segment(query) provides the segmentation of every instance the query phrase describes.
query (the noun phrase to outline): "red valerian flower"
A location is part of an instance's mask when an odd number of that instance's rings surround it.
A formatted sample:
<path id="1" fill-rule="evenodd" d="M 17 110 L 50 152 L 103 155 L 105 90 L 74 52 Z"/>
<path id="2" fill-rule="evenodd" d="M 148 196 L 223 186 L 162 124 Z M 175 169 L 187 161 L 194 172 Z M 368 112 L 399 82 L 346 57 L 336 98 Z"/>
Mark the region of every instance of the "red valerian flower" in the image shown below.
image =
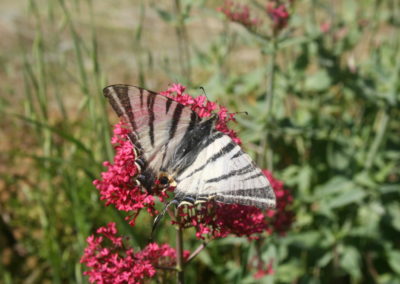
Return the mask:
<path id="1" fill-rule="evenodd" d="M 274 178 L 272 174 L 268 170 L 263 170 L 263 172 L 266 176 L 270 182 L 274 190 L 276 197 L 276 208 L 272 210 L 271 209 L 266 211 L 266 215 L 268 216 L 269 230 L 271 232 L 273 231 L 282 235 L 284 235 L 294 221 L 295 214 L 290 208 L 293 202 L 293 197 L 288 190 L 283 187 L 283 182 Z"/>
<path id="2" fill-rule="evenodd" d="M 224 204 L 210 201 L 199 208 L 190 207 L 186 208 L 180 207 L 180 213 L 183 217 L 183 227 L 195 227 L 198 239 L 210 239 L 223 238 L 230 234 L 238 236 L 246 236 L 251 239 L 258 238 L 261 233 L 265 232 L 269 234 L 276 232 L 284 234 L 293 221 L 294 216 L 290 209 L 292 198 L 289 192 L 283 188 L 283 183 L 275 179 L 269 172 L 263 171 L 271 183 L 276 195 L 278 207 L 277 212 L 271 210 L 263 211 L 255 207 L 233 204 Z M 123 238 L 117 235 L 117 231 L 114 223 L 110 223 L 107 227 L 98 228 L 97 235 L 89 236 L 87 240 L 88 245 L 81 260 L 89 269 L 85 274 L 89 276 L 89 282 L 106 283 L 142 283 L 147 279 L 154 277 L 157 267 L 173 267 L 176 263 L 176 251 L 167 244 L 161 245 L 150 243 L 142 251 L 136 251 L 127 245 Z M 138 170 L 135 165 L 135 151 L 132 144 L 127 137 L 129 130 L 123 123 L 119 123 L 114 126 L 114 134 L 112 138 L 112 143 L 116 153 L 113 162 L 105 162 L 103 166 L 107 167 L 107 171 L 102 173 L 100 179 L 93 182 L 100 193 L 101 199 L 106 201 L 106 205 L 113 205 L 119 210 L 132 213 L 129 224 L 134 227 L 134 221 L 143 208 L 153 215 L 157 213 L 154 206 L 156 196 L 162 201 L 169 196 L 166 192 L 155 191 L 151 194 L 136 184 L 135 180 Z M 192 109 L 201 117 L 209 117 L 213 115 L 217 115 L 216 129 L 230 136 L 239 145 L 240 140 L 233 131 L 226 126 L 228 122 L 234 120 L 234 114 L 228 113 L 227 109 L 207 100 L 205 96 L 201 96 L 194 98 L 185 93 L 185 87 L 174 83 L 169 89 L 161 94 L 170 98 Z M 186 251 L 183 259 L 188 259 L 190 253 Z"/>
<path id="3" fill-rule="evenodd" d="M 237 4 L 232 1 L 227 0 L 229 1 L 225 1 L 223 6 L 218 8 L 218 12 L 219 11 L 226 15 L 226 17 L 232 21 L 237 22 L 245 26 L 250 28 L 258 26 L 261 22 L 261 20 L 257 18 L 253 17 L 251 17 L 249 7 L 246 5 Z"/>
<path id="4" fill-rule="evenodd" d="M 267 13 L 271 18 L 273 22 L 273 28 L 275 34 L 287 26 L 288 22 L 290 16 L 285 4 L 280 4 L 275 1 L 273 1 L 268 3 L 266 9 Z"/>
<path id="5" fill-rule="evenodd" d="M 141 208 L 147 208 L 151 214 L 155 214 L 154 203 L 154 197 L 141 189 L 142 188 L 135 183 L 134 178 L 138 171 L 135 164 L 135 153 L 131 142 L 127 139 L 128 129 L 124 127 L 123 123 L 119 123 L 114 126 L 114 135 L 111 141 L 116 151 L 113 164 L 107 161 L 102 164 L 109 169 L 102 173 L 100 180 L 95 180 L 93 183 L 99 191 L 101 200 L 106 200 L 106 206 L 113 204 L 117 209 L 122 211 L 131 212 L 133 216 L 130 221 L 131 225 L 134 225 L 134 222 Z"/>
<path id="6" fill-rule="evenodd" d="M 200 239 L 210 239 L 223 238 L 228 235 L 245 236 L 251 239 L 256 239 L 260 237 L 260 233 L 266 232 L 268 234 L 276 233 L 283 234 L 289 229 L 294 220 L 294 214 L 290 207 L 293 200 L 292 196 L 288 190 L 284 189 L 282 182 L 274 178 L 270 172 L 264 170 L 263 172 L 269 180 L 277 198 L 277 209 L 264 211 L 258 208 L 236 204 L 226 204 L 209 201 L 200 208 L 191 207 L 186 211 L 182 208 L 180 213 L 183 218 L 186 227 L 196 227 L 196 237 Z"/>
<path id="7" fill-rule="evenodd" d="M 134 249 L 123 243 L 122 237 L 117 236 L 117 231 L 115 223 L 109 223 L 106 227 L 102 227 L 97 230 L 97 236 L 93 235 L 87 238 L 88 245 L 84 252 L 80 262 L 86 265 L 90 269 L 83 273 L 89 276 L 89 282 L 94 283 L 131 283 L 129 284 L 143 283 L 145 279 L 151 278 L 155 276 L 157 267 L 173 267 L 176 263 L 176 251 L 167 244 L 160 245 L 155 243 L 150 243 L 142 250 L 135 253 Z M 184 259 L 188 258 L 190 252 L 184 251 Z"/>
<path id="8" fill-rule="evenodd" d="M 320 29 L 322 33 L 327 33 L 331 30 L 331 26 L 332 26 L 330 22 L 328 21 L 326 21 L 320 24 Z"/>
<path id="9" fill-rule="evenodd" d="M 293 214 L 287 208 L 292 203 L 292 198 L 288 191 L 283 188 L 283 184 L 273 178 L 271 174 L 266 171 L 264 173 L 270 181 L 277 197 L 278 210 L 269 210 L 264 212 L 257 208 L 235 204 L 225 204 L 213 202 L 203 206 L 197 210 L 187 210 L 192 214 L 185 213 L 186 219 L 185 226 L 194 226 L 197 230 L 196 237 L 201 238 L 207 237 L 216 238 L 223 238 L 230 234 L 241 236 L 247 236 L 253 238 L 255 234 L 265 231 L 269 233 L 276 232 L 284 233 L 293 221 Z M 141 209 L 146 209 L 152 216 L 158 212 L 154 209 L 156 195 L 162 201 L 168 197 L 166 192 L 155 192 L 151 195 L 136 184 L 134 180 L 137 170 L 134 162 L 136 158 L 132 143 L 127 138 L 128 130 L 121 122 L 114 126 L 114 134 L 112 141 L 116 152 L 113 163 L 107 162 L 103 164 L 109 169 L 101 174 L 102 178 L 93 182 L 99 191 L 102 199 L 106 201 L 106 205 L 112 204 L 119 210 L 129 212 L 133 215 L 128 218 L 132 227 Z M 201 117 L 209 117 L 217 111 L 218 119 L 216 126 L 218 130 L 229 135 L 236 143 L 240 143 L 240 139 L 236 137 L 236 133 L 228 128 L 227 123 L 234 120 L 234 114 L 228 113 L 227 109 L 207 100 L 205 96 L 192 97 L 185 93 L 185 87 L 174 83 L 169 89 L 161 94 L 171 98 L 195 111 Z M 265 213 L 269 219 L 265 218 Z"/>
<path id="10" fill-rule="evenodd" d="M 205 117 L 209 117 L 214 114 L 217 109 L 218 119 L 216 123 L 216 129 L 230 136 L 234 142 L 240 145 L 241 141 L 237 136 L 237 134 L 232 130 L 228 128 L 227 123 L 230 121 L 235 121 L 234 116 L 236 115 L 233 113 L 228 113 L 226 108 L 215 103 L 207 100 L 206 96 L 202 95 L 194 98 L 185 92 L 185 87 L 179 84 L 173 84 L 168 90 L 164 92 L 159 93 L 170 98 L 177 102 L 189 107 L 198 114 L 201 118 Z"/>
<path id="11" fill-rule="evenodd" d="M 256 279 L 260 279 L 267 275 L 272 275 L 276 272 L 273 269 L 273 260 L 271 260 L 266 267 L 264 267 L 262 266 L 266 264 L 262 261 L 260 261 L 258 271 L 252 276 Z"/>

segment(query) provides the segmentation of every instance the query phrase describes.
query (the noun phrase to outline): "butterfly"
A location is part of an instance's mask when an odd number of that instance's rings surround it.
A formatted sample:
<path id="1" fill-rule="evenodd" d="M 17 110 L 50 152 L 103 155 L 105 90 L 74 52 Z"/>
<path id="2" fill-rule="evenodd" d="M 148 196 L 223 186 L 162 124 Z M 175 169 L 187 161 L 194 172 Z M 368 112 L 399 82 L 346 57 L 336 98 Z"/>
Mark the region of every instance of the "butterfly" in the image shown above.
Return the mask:
<path id="1" fill-rule="evenodd" d="M 185 204 L 191 205 L 214 200 L 218 202 L 231 204 L 233 203 L 257 207 L 261 209 L 275 207 L 276 199 L 274 192 L 268 180 L 263 173 L 246 153 L 227 135 L 217 130 L 215 126 L 218 119 L 217 115 L 200 119 L 198 114 L 190 108 L 158 93 L 141 88 L 127 85 L 118 84 L 104 88 L 103 93 L 110 103 L 113 109 L 130 130 L 128 136 L 134 147 L 136 156 L 135 163 L 139 171 L 136 180 L 150 193 L 156 183 L 163 188 L 174 187 L 174 198 L 172 202 L 178 206 Z"/>

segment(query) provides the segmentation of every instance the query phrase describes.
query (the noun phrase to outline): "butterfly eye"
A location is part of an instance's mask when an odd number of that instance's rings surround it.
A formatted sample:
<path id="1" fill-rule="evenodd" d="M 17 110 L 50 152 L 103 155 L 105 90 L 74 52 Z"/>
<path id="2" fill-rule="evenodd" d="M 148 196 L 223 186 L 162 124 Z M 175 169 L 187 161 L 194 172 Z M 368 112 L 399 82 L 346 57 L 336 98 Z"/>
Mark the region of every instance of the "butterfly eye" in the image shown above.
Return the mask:
<path id="1" fill-rule="evenodd" d="M 169 178 L 166 176 L 161 176 L 159 180 L 160 184 L 163 185 L 168 185 L 169 183 Z"/>

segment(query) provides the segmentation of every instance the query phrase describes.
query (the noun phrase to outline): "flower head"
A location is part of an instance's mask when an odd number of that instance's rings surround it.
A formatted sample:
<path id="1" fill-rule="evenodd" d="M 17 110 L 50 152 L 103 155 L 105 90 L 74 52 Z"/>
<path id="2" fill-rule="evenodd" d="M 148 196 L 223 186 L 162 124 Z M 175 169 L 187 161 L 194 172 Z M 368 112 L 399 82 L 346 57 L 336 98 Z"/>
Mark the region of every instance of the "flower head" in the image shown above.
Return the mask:
<path id="1" fill-rule="evenodd" d="M 214 238 L 223 238 L 230 234 L 241 236 L 255 237 L 255 235 L 264 231 L 269 233 L 276 232 L 284 233 L 293 221 L 293 214 L 286 208 L 292 203 L 292 198 L 288 191 L 284 189 L 282 182 L 275 180 L 269 172 L 263 171 L 271 183 L 277 197 L 278 210 L 268 210 L 264 212 L 258 208 L 235 204 L 226 204 L 211 202 L 197 209 L 193 208 L 181 213 L 185 216 L 185 226 L 195 226 L 197 232 L 196 237 L 201 238 L 209 237 Z M 121 122 L 114 126 L 114 134 L 112 142 L 116 152 L 113 163 L 105 162 L 108 171 L 102 173 L 102 178 L 93 182 L 99 191 L 102 199 L 106 201 L 106 205 L 114 205 L 118 210 L 130 212 L 129 223 L 133 226 L 141 209 L 145 209 L 152 215 L 156 214 L 155 205 L 155 196 L 162 201 L 168 197 L 167 192 L 155 191 L 150 194 L 135 183 L 135 177 L 138 172 L 135 163 L 135 152 L 131 142 L 127 139 L 128 129 Z M 173 84 L 170 88 L 161 94 L 189 107 L 201 117 L 209 117 L 215 113 L 219 116 L 215 127 L 230 136 L 235 142 L 241 143 L 235 132 L 228 128 L 227 123 L 234 120 L 234 114 L 228 113 L 227 109 L 207 100 L 205 96 L 192 97 L 185 92 L 185 87 L 179 84 Z"/>
<path id="2" fill-rule="evenodd" d="M 127 244 L 127 239 L 117 235 L 116 223 L 110 223 L 105 227 L 98 228 L 96 234 L 87 238 L 87 247 L 80 261 L 89 268 L 85 273 L 91 283 L 142 283 L 156 275 L 158 267 L 173 267 L 176 263 L 176 251 L 167 244 L 150 243 L 140 251 L 136 251 Z M 180 207 L 179 213 L 182 217 L 183 227 L 195 227 L 197 239 L 208 239 L 224 238 L 228 235 L 245 236 L 249 238 L 258 238 L 261 233 L 265 232 L 269 234 L 276 232 L 282 234 L 286 232 L 295 217 L 290 210 L 292 199 L 290 192 L 283 188 L 283 183 L 275 178 L 267 171 L 263 171 L 270 181 L 276 195 L 278 207 L 277 211 L 270 210 L 264 211 L 255 207 L 245 206 L 237 204 L 225 204 L 214 202 L 209 202 L 198 208 L 190 207 L 184 209 Z M 135 151 L 132 144 L 127 137 L 129 130 L 123 123 L 119 123 L 114 126 L 114 134 L 111 141 L 115 150 L 113 162 L 103 162 L 108 171 L 103 172 L 100 179 L 93 182 L 100 193 L 101 199 L 106 201 L 106 205 L 113 205 L 119 210 L 132 213 L 129 219 L 130 225 L 134 226 L 136 218 L 143 208 L 152 215 L 157 213 L 154 206 L 156 197 L 161 201 L 168 197 L 168 193 L 155 190 L 150 193 L 138 186 L 135 179 L 138 173 L 138 169 L 135 164 Z M 234 114 L 228 113 L 227 109 L 207 100 L 205 96 L 201 96 L 194 98 L 185 93 L 185 87 L 174 83 L 169 89 L 161 94 L 170 98 L 192 109 L 201 117 L 217 116 L 216 129 L 230 136 L 237 143 L 241 143 L 236 133 L 228 128 L 227 123 L 234 120 Z M 267 273 L 272 270 L 268 268 L 259 270 L 258 274 Z M 184 259 L 189 258 L 189 252 L 184 251 Z"/>
<path id="3" fill-rule="evenodd" d="M 135 152 L 131 142 L 127 139 L 128 129 L 124 127 L 124 123 L 117 123 L 114 127 L 114 134 L 111 141 L 114 147 L 116 153 L 115 154 L 113 164 L 107 161 L 102 164 L 107 167 L 107 171 L 101 174 L 101 179 L 93 181 L 93 183 L 100 192 L 100 199 L 106 201 L 106 205 L 114 205 L 117 209 L 122 211 L 131 212 L 133 217 L 130 221 L 132 226 L 139 212 L 142 208 L 146 208 L 153 214 L 155 213 L 154 204 L 154 197 L 140 188 L 135 182 L 134 178 L 138 172 L 138 170 L 135 164 Z"/>
<path id="4" fill-rule="evenodd" d="M 266 265 L 261 259 L 259 263 L 258 267 L 259 265 L 257 272 L 252 276 L 256 279 L 260 279 L 267 275 L 272 275 L 276 272 L 273 269 L 273 260 L 269 261 L 270 262 Z"/>
<path id="5" fill-rule="evenodd" d="M 81 263 L 85 264 L 90 269 L 83 274 L 89 275 L 89 282 L 94 283 L 132 283 L 130 284 L 142 283 L 147 279 L 154 277 L 156 274 L 156 268 L 161 266 L 166 267 L 173 267 L 176 263 L 176 251 L 167 244 L 149 243 L 143 250 L 135 252 L 133 248 L 123 242 L 122 237 L 117 236 L 117 231 L 115 223 L 109 223 L 106 227 L 102 227 L 97 230 L 97 234 L 87 238 L 87 246 L 81 259 Z M 183 258 L 188 259 L 189 252 L 185 250 Z"/>
<path id="6" fill-rule="evenodd" d="M 218 119 L 216 123 L 216 129 L 230 136 L 234 142 L 241 145 L 241 140 L 237 136 L 236 132 L 228 128 L 227 123 L 230 121 L 235 121 L 234 116 L 236 115 L 233 113 L 228 113 L 226 108 L 217 104 L 213 102 L 208 101 L 206 97 L 202 95 L 194 98 L 185 92 L 185 87 L 179 84 L 172 84 L 172 86 L 164 92 L 159 93 L 164 95 L 184 105 L 189 107 L 198 114 L 201 118 L 205 117 L 209 117 L 216 112 L 218 116 Z"/>
<path id="7" fill-rule="evenodd" d="M 263 170 L 264 175 L 268 178 L 275 193 L 276 199 L 277 204 L 275 209 L 266 211 L 266 215 L 268 216 L 269 231 L 273 231 L 280 234 L 285 234 L 290 227 L 294 220 L 295 215 L 291 208 L 293 201 L 293 197 L 290 192 L 284 188 L 283 182 L 275 178 L 272 173 L 267 170 Z"/>
<path id="8" fill-rule="evenodd" d="M 186 227 L 196 227 L 196 237 L 200 239 L 210 238 L 209 239 L 223 238 L 229 235 L 242 236 L 246 236 L 251 239 L 258 239 L 261 233 L 265 232 L 268 234 L 276 233 L 283 234 L 287 231 L 294 220 L 294 215 L 290 208 L 292 201 L 292 197 L 289 191 L 284 188 L 282 182 L 274 178 L 270 172 L 264 170 L 263 172 L 269 180 L 273 188 L 277 198 L 277 210 L 268 210 L 264 211 L 259 208 L 237 204 L 226 204 L 214 202 L 208 202 L 200 208 L 191 207 L 186 211 L 181 210 L 181 215 L 184 219 Z"/>
<path id="9" fill-rule="evenodd" d="M 267 14 L 271 17 L 273 23 L 273 27 L 274 33 L 277 33 L 287 26 L 290 15 L 285 4 L 280 4 L 275 1 L 270 1 L 272 2 L 268 2 L 266 9 Z"/>
<path id="10" fill-rule="evenodd" d="M 218 8 L 218 12 L 219 11 L 226 15 L 226 17 L 232 21 L 237 22 L 249 28 L 252 28 L 258 26 L 261 22 L 261 20 L 255 17 L 251 16 L 249 7 L 246 5 L 237 4 L 232 1 L 226 0 L 228 1 L 225 1 L 223 6 Z"/>

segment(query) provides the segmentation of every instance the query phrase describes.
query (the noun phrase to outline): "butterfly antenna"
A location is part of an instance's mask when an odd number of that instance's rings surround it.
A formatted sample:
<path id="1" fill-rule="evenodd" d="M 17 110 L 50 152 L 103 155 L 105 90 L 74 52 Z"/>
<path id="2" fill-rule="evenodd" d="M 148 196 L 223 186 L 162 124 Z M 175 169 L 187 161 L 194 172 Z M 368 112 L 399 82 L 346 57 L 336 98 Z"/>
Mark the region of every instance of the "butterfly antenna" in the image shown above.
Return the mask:
<path id="1" fill-rule="evenodd" d="M 209 99 L 207 95 L 204 87 L 202 86 L 198 87 L 202 90 L 204 95 L 206 96 L 207 100 L 209 100 Z"/>
<path id="2" fill-rule="evenodd" d="M 150 238 L 150 242 L 154 241 L 153 240 L 153 236 L 156 229 L 158 225 L 166 213 L 168 208 L 173 204 L 177 205 L 179 203 L 178 201 L 174 199 L 166 204 L 160 214 L 157 215 L 153 222 L 152 230 L 151 233 Z"/>
<path id="3" fill-rule="evenodd" d="M 242 112 L 238 112 L 228 113 L 229 114 L 235 114 L 233 115 L 242 114 L 249 115 L 247 111 L 240 111 Z"/>

